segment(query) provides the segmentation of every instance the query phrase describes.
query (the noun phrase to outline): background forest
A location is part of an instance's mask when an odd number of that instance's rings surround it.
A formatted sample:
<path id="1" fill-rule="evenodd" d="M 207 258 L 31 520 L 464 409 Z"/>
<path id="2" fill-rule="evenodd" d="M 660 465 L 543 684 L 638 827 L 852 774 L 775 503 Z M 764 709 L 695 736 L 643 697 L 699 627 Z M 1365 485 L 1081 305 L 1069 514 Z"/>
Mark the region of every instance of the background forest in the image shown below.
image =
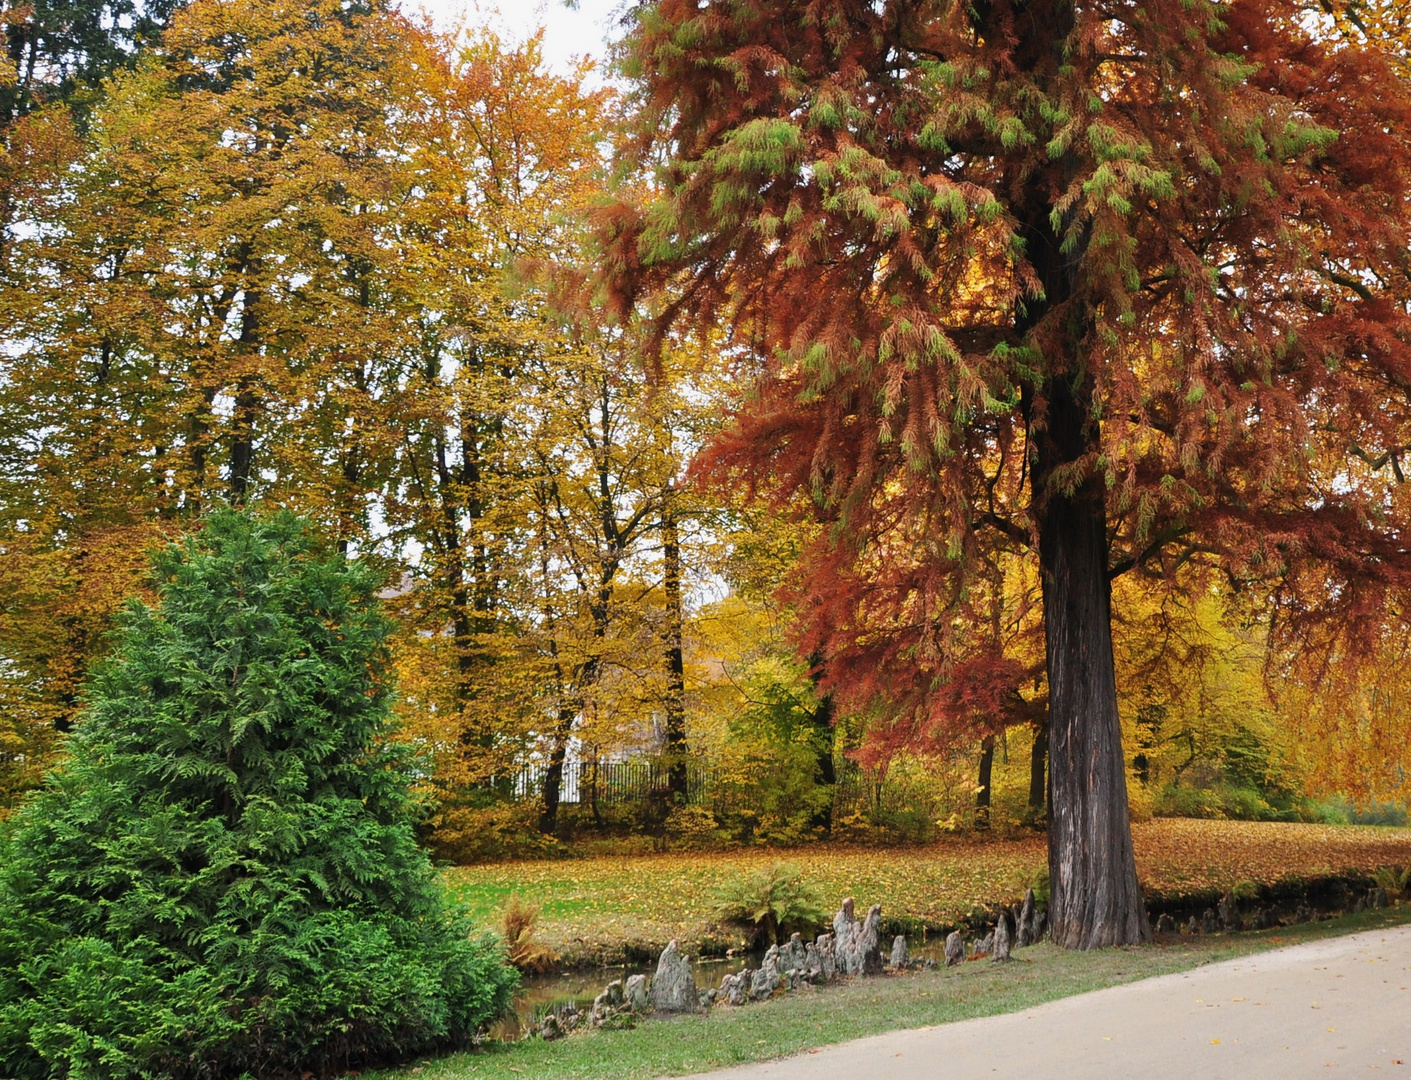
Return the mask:
<path id="1" fill-rule="evenodd" d="M 378 0 L 4 3 L 0 8 L 0 394 L 0 815 L 17 806 L 56 761 L 123 600 L 145 590 L 146 553 L 228 503 L 290 508 L 386 578 L 402 737 L 422 753 L 421 782 L 435 806 L 427 837 L 443 857 L 462 860 L 550 851 L 567 841 L 662 845 L 928 839 L 941 830 L 1021 829 L 1044 821 L 1046 687 L 1036 558 L 998 553 L 955 606 L 956 651 L 944 671 L 917 661 L 916 682 L 943 689 L 944 708 L 919 720 L 910 686 L 883 685 L 842 703 L 821 690 L 823 661 L 795 632 L 797 564 L 828 532 L 807 510 L 754 500 L 747 482 L 692 464 L 737 407 L 756 357 L 725 329 L 650 342 L 652 309 L 609 320 L 588 282 L 607 198 L 652 182 L 609 170 L 631 101 L 584 69 L 569 77 L 547 70 L 535 41 L 510 45 L 485 28 L 449 39 Z M 1289 645 L 1276 590 L 1213 572 L 1195 552 L 1175 565 L 1129 564 L 1115 581 L 1117 677 L 1134 815 L 1404 822 L 1411 740 L 1406 637 L 1392 626 L 1364 628 L 1364 651 Z M 1401 56 L 1396 27 L 1370 7 L 1319 11 L 1324 33 L 1371 36 Z M 1371 476 L 1404 480 L 1399 453 L 1361 461 Z M 870 627 L 840 628 L 865 649 Z"/>

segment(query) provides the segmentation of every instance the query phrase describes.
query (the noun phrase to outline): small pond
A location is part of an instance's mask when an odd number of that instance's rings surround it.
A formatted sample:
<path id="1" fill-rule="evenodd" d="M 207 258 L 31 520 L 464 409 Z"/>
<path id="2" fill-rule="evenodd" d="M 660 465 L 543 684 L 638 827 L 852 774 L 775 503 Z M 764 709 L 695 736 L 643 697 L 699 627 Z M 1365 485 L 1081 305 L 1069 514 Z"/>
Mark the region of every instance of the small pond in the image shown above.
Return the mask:
<path id="1" fill-rule="evenodd" d="M 521 1037 L 543 1013 L 556 1006 L 572 1004 L 585 1010 L 609 982 L 636 974 L 653 975 L 655 963 L 570 971 L 566 973 L 524 977 L 509 1014 L 492 1031 L 492 1038 L 512 1041 Z M 692 961 L 698 988 L 718 987 L 725 976 L 748 968 L 759 968 L 764 954 L 755 953 L 726 958 L 710 958 Z M 912 958 L 931 959 L 944 964 L 944 940 L 933 935 L 928 938 L 907 938 Z M 883 940 L 883 958 L 890 953 L 891 938 Z"/>

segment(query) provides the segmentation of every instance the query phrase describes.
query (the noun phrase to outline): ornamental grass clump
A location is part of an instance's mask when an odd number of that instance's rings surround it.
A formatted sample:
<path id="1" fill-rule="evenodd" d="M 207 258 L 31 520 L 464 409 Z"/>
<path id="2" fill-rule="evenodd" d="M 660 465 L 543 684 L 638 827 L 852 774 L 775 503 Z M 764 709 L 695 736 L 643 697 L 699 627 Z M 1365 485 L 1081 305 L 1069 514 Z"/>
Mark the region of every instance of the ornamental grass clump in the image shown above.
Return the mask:
<path id="1" fill-rule="evenodd" d="M 537 939 L 538 922 L 540 911 L 538 906 L 526 903 L 517 895 L 511 895 L 502 916 L 502 929 L 509 962 L 519 971 L 532 974 L 541 974 L 552 970 L 560 960 L 559 954 Z"/>
<path id="2" fill-rule="evenodd" d="M 0 863 L 0 1061 L 8 1078 L 228 1077 L 319 1072 L 466 1044 L 505 1009 L 518 978 L 491 937 L 474 934 L 465 916 L 449 904 L 414 836 L 408 757 L 390 740 L 388 622 L 378 611 L 375 572 L 321 549 L 298 519 L 222 511 L 199 534 L 155 558 L 156 606 L 130 605 L 112 657 L 96 674 L 66 762 L 18 817 Z"/>

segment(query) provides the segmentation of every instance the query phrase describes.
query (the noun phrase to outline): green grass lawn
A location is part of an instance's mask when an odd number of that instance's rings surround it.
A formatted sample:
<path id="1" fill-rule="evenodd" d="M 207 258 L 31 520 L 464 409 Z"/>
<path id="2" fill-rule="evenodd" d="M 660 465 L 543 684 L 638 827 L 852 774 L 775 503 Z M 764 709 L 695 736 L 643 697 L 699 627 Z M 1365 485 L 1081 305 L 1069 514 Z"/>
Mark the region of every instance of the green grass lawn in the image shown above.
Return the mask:
<path id="1" fill-rule="evenodd" d="M 721 881 L 783 858 L 798 864 L 831 908 L 851 894 L 862 909 L 880 902 L 887 922 L 897 928 L 934 930 L 961 922 L 972 910 L 1014 900 L 1047 866 L 1043 837 L 1029 835 L 1014 839 L 957 838 L 925 847 L 898 850 L 820 845 L 788 852 L 760 849 L 726 852 L 600 857 L 453 868 L 446 871 L 446 882 L 484 924 L 497 925 L 506 900 L 514 893 L 541 907 L 540 937 L 573 964 L 614 962 L 653 955 L 675 937 L 689 953 L 732 943 L 711 917 L 712 896 Z M 1411 829 L 1164 819 L 1134 826 L 1139 873 L 1149 900 L 1213 894 L 1245 881 L 1261 886 L 1345 874 L 1365 874 L 1383 866 L 1411 865 Z"/>
<path id="2" fill-rule="evenodd" d="M 533 1039 L 425 1061 L 403 1069 L 375 1074 L 381 1080 L 527 1080 L 571 1080 L 577 1078 L 639 1080 L 666 1075 L 683 1075 L 729 1065 L 790 1055 L 828 1044 L 885 1032 L 1020 1010 L 1066 996 L 1191 968 L 1269 948 L 1333 935 L 1411 922 L 1411 908 L 1405 907 L 1253 934 L 1184 938 L 1151 947 L 1076 953 L 1043 944 L 1019 951 L 1007 966 L 978 960 L 955 969 L 917 972 L 798 992 L 767 1002 L 739 1008 L 717 1007 L 705 1015 L 643 1022 L 631 1031 L 582 1031 L 560 1042 Z"/>

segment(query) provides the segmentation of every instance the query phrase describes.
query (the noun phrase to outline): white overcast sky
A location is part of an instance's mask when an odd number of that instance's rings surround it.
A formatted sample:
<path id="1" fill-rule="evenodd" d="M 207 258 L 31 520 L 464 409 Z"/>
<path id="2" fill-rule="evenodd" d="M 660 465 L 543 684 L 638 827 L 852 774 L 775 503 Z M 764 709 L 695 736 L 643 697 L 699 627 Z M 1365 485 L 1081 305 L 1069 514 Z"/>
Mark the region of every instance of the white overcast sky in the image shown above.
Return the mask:
<path id="1" fill-rule="evenodd" d="M 401 0 L 403 8 L 409 12 L 423 10 L 430 14 L 441 28 L 451 29 L 463 21 L 474 25 L 489 22 L 498 27 L 503 35 L 517 41 L 526 38 L 541 25 L 546 29 L 544 49 L 546 62 L 556 70 L 566 71 L 573 58 L 588 55 L 599 61 L 604 60 L 611 13 L 620 0 L 581 0 L 576 11 L 566 8 L 560 0 Z"/>

